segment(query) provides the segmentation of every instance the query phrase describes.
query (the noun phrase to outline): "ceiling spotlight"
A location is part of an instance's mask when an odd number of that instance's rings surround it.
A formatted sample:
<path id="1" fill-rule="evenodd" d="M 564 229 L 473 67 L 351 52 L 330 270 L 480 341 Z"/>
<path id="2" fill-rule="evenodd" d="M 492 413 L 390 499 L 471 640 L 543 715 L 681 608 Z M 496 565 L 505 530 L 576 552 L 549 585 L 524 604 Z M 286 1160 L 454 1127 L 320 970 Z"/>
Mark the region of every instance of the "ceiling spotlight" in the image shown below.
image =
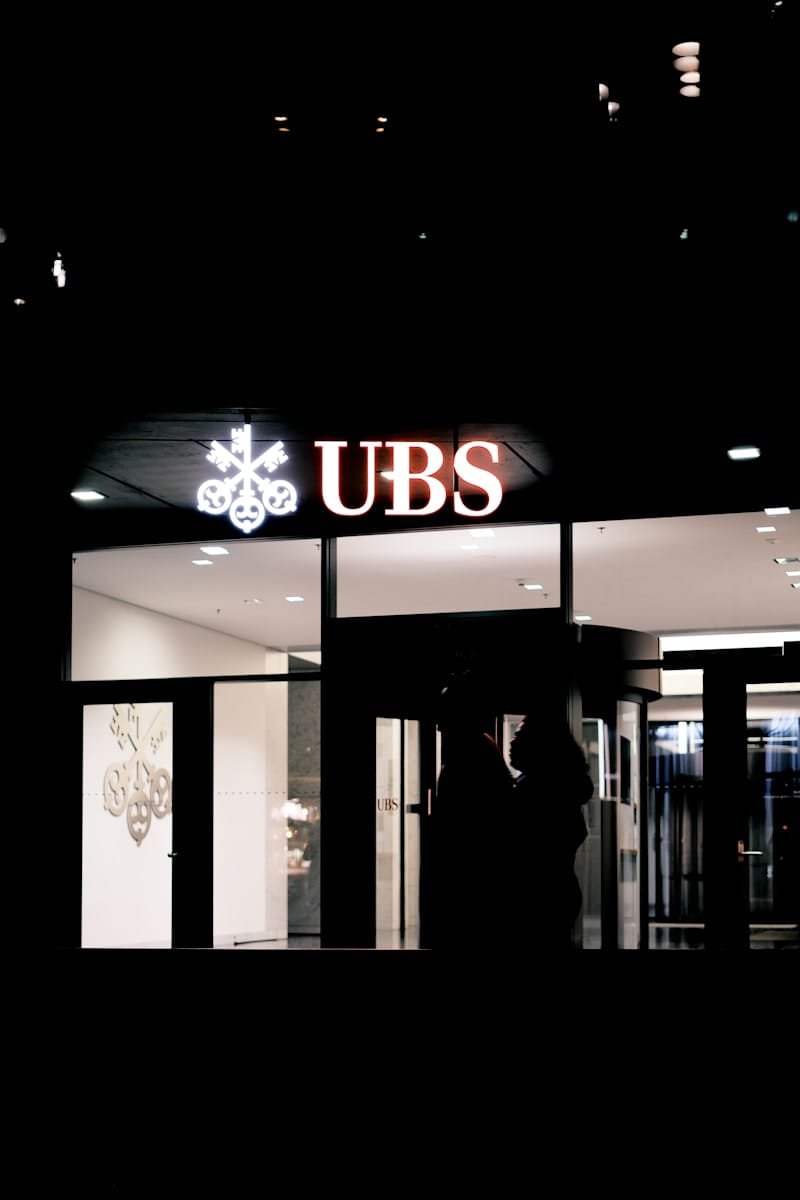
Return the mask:
<path id="1" fill-rule="evenodd" d="M 385 128 L 381 126 L 377 126 L 375 130 L 375 132 L 381 134 L 385 133 Z"/>
<path id="2" fill-rule="evenodd" d="M 428 234 L 424 231 L 423 231 L 418 234 L 419 239 L 424 240 L 428 238 Z"/>
<path id="3" fill-rule="evenodd" d="M 690 84 L 680 88 L 680 94 L 689 98 L 695 98 L 700 96 L 700 89 L 697 85 Z"/>
<path id="4" fill-rule="evenodd" d="M 800 582 L 796 582 L 791 585 L 794 589 L 800 588 Z"/>
<path id="5" fill-rule="evenodd" d="M 739 446 L 728 449 L 727 454 L 730 459 L 734 461 L 743 461 L 756 459 L 760 457 L 760 448 L 753 446 Z"/>
<path id="6" fill-rule="evenodd" d="M 15 306 L 24 306 L 26 302 L 23 298 L 15 298 L 13 302 Z"/>
<path id="7" fill-rule="evenodd" d="M 772 526 L 760 526 L 756 528 L 756 532 L 761 533 L 772 533 L 777 532 L 776 527 Z"/>
<path id="8" fill-rule="evenodd" d="M 608 102 L 608 111 L 610 116 L 612 116 L 620 110 L 620 106 L 619 102 L 613 101 Z"/>
<path id="9" fill-rule="evenodd" d="M 680 82 L 684 84 L 696 84 L 700 82 L 700 75 L 699 71 L 690 71 L 680 75 Z"/>
<path id="10" fill-rule="evenodd" d="M 680 240 L 688 240 L 689 234 L 688 228 L 684 228 L 681 232 L 679 236 Z"/>
<path id="11" fill-rule="evenodd" d="M 790 556 L 788 557 L 779 557 L 774 559 L 774 562 L 779 565 L 783 565 L 800 562 L 800 557 L 794 556 Z"/>
<path id="12" fill-rule="evenodd" d="M 213 565 L 210 559 L 201 559 L 199 560 L 192 560 L 192 565 L 203 566 L 209 565 Z"/>
<path id="13" fill-rule="evenodd" d="M 276 123 L 286 123 L 288 120 L 288 116 L 283 115 L 281 116 L 274 116 L 273 118 Z"/>
<path id="14" fill-rule="evenodd" d="M 777 507 L 768 507 L 763 510 L 766 515 L 771 516 L 790 515 L 791 511 L 790 507 L 781 506 Z"/>
<path id="15" fill-rule="evenodd" d="M 576 623 L 577 622 L 583 623 L 588 622 L 592 620 L 591 616 L 586 614 L 581 614 L 579 615 L 575 615 L 574 619 Z"/>
<path id="16" fill-rule="evenodd" d="M 699 59 L 695 56 L 683 56 L 675 59 L 672 66 L 677 70 L 682 73 L 690 71 L 698 71 L 700 66 Z"/>
<path id="17" fill-rule="evenodd" d="M 71 497 L 82 502 L 88 502 L 101 500 L 107 498 L 107 496 L 94 490 L 75 490 L 70 493 Z"/>
<path id="18" fill-rule="evenodd" d="M 695 55 L 699 54 L 701 44 L 697 41 L 687 41 L 676 44 L 672 48 L 672 53 L 677 56 Z"/>
<path id="19" fill-rule="evenodd" d="M 210 557 L 228 555 L 229 551 L 225 548 L 220 546 L 201 546 L 201 551 L 206 555 Z"/>
<path id="20" fill-rule="evenodd" d="M 378 123 L 383 124 L 387 123 L 389 119 L 385 116 L 378 116 L 377 119 Z"/>
<path id="21" fill-rule="evenodd" d="M 304 597 L 299 595 L 285 595 L 285 600 L 292 603 L 304 601 Z"/>
<path id="22" fill-rule="evenodd" d="M 518 586 L 524 589 L 533 591 L 538 590 L 543 590 L 543 585 L 536 583 L 520 582 Z"/>
<path id="23" fill-rule="evenodd" d="M 603 83 L 599 83 L 599 101 L 607 101 L 609 97 L 609 89 L 607 85 Z"/>

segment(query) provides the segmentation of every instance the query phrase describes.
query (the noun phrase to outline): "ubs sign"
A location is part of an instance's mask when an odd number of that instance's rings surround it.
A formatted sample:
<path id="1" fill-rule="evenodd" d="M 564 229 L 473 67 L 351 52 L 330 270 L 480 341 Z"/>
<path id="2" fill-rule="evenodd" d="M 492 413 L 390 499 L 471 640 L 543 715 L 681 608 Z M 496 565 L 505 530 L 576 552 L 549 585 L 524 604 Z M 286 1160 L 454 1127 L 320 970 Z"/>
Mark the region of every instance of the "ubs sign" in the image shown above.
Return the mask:
<path id="1" fill-rule="evenodd" d="M 376 451 L 384 447 L 392 452 L 392 469 L 383 473 L 392 481 L 392 504 L 384 510 L 387 516 L 427 516 L 442 510 L 447 500 L 447 488 L 437 474 L 444 466 L 444 453 L 437 444 L 424 441 L 361 441 L 358 446 L 363 453 L 363 503 L 348 507 L 341 498 L 341 451 L 349 448 L 346 441 L 318 441 L 313 444 L 321 453 L 321 478 L 322 500 L 329 512 L 342 517 L 359 517 L 373 509 L 376 493 Z M 211 515 L 228 515 L 233 525 L 245 533 L 253 532 L 269 516 L 285 516 L 297 511 L 298 497 L 294 484 L 273 476 L 289 459 L 283 442 L 276 442 L 256 458 L 252 458 L 250 425 L 231 431 L 232 444 L 230 451 L 215 441 L 207 457 L 224 477 L 207 480 L 197 490 L 197 508 Z M 456 515 L 484 517 L 496 512 L 503 498 L 502 483 L 484 463 L 498 464 L 500 450 L 495 442 L 472 441 L 458 448 L 452 461 L 455 478 L 484 494 L 482 504 L 476 508 L 466 505 L 457 487 L 453 490 L 452 503 Z M 412 483 L 424 502 L 411 508 Z"/>
<path id="2" fill-rule="evenodd" d="M 358 444 L 366 453 L 364 503 L 357 507 L 346 507 L 341 500 L 340 452 L 348 443 L 340 441 L 322 441 L 314 443 L 322 452 L 322 496 L 325 506 L 336 515 L 351 517 L 362 516 L 373 507 L 375 499 L 376 451 L 383 446 L 393 451 L 393 466 L 388 474 L 393 486 L 393 505 L 385 510 L 387 516 L 423 516 L 439 512 L 447 501 L 447 488 L 435 474 L 444 466 L 444 456 L 440 446 L 429 442 L 389 441 L 363 441 Z M 456 489 L 453 494 L 453 507 L 456 514 L 468 516 L 486 516 L 496 511 L 502 500 L 503 494 L 501 482 L 492 472 L 474 461 L 476 456 L 487 455 L 490 462 L 499 462 L 499 448 L 494 442 L 474 441 L 460 447 L 454 455 L 454 471 L 458 479 L 483 491 L 486 497 L 483 506 L 476 509 L 467 506 Z M 426 489 L 427 500 L 422 507 L 411 507 L 411 481 L 416 481 Z M 411 470 L 412 449 L 425 457 L 421 470 Z"/>

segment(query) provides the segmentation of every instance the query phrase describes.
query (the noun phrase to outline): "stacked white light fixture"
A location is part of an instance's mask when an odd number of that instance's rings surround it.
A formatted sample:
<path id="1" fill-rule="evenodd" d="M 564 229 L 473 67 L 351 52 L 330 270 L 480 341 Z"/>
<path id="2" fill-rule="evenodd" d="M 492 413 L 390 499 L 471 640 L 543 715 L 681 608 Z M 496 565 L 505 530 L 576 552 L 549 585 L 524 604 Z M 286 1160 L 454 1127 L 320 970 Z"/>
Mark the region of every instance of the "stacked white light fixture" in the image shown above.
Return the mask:
<path id="1" fill-rule="evenodd" d="M 599 83 L 599 101 L 606 104 L 610 120 L 616 120 L 616 115 L 620 109 L 620 104 L 616 101 L 609 100 L 609 89 L 607 84 Z"/>
<path id="2" fill-rule="evenodd" d="M 688 98 L 696 98 L 700 96 L 700 80 L 699 59 L 700 43 L 696 41 L 685 41 L 672 46 L 672 53 L 676 56 L 673 65 L 675 69 L 681 72 L 680 77 L 681 86 L 680 94 Z"/>

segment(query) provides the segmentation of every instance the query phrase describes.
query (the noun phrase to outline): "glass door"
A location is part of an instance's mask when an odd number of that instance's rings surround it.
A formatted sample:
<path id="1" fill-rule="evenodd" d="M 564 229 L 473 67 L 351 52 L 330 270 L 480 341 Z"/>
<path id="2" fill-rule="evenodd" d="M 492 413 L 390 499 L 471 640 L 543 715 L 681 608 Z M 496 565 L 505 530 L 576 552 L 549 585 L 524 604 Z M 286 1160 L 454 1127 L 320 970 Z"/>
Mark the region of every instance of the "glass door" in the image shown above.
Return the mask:
<path id="1" fill-rule="evenodd" d="M 421 821 L 423 813 L 419 721 L 396 718 L 378 717 L 376 721 L 376 792 L 375 809 L 376 883 L 376 948 L 415 949 L 420 948 L 421 904 Z"/>
<path id="2" fill-rule="evenodd" d="M 145 703 L 121 702 L 83 705 L 82 854 L 81 946 L 96 948 L 126 947 L 133 948 L 170 947 L 172 939 L 172 755 L 173 707 L 171 702 Z"/>
<path id="3" fill-rule="evenodd" d="M 749 909 L 749 944 L 751 949 L 782 948 L 789 945 L 797 946 L 800 913 L 800 691 L 769 695 L 749 684 L 747 712 L 747 767 L 748 771 L 747 836 L 739 848 L 746 872 Z"/>

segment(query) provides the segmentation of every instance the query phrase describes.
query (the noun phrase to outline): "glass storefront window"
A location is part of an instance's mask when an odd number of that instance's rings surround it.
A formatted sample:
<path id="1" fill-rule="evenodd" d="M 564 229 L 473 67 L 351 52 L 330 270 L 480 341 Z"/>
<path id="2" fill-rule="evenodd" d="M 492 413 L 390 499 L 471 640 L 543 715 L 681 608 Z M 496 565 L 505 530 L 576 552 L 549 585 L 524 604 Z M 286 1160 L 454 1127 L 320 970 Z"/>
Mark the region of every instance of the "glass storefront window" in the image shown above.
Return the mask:
<path id="1" fill-rule="evenodd" d="M 286 653 L 292 655 L 292 669 L 316 669 L 320 647 L 321 582 L 319 541 L 263 539 L 251 542 L 239 541 L 135 547 L 75 554 L 73 572 L 72 679 L 77 680 L 131 679 L 274 673 L 286 671 Z"/>
<path id="2" fill-rule="evenodd" d="M 558 525 L 497 526 L 476 525 L 444 530 L 344 537 L 338 539 L 338 615 L 344 617 L 547 608 L 559 607 L 559 529 Z"/>

